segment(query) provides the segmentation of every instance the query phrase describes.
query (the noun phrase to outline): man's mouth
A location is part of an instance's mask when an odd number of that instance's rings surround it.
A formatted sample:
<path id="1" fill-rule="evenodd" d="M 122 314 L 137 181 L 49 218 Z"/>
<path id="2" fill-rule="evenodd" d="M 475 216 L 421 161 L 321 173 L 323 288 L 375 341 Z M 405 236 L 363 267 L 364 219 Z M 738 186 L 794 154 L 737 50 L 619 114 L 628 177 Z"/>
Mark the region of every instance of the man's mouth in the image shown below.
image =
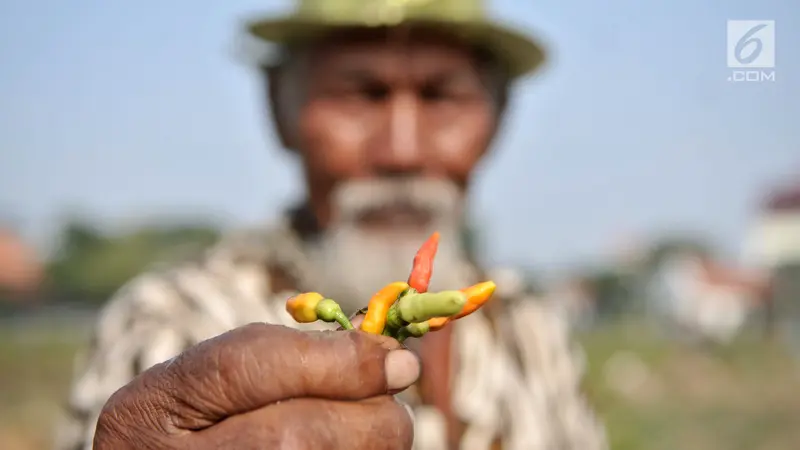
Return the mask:
<path id="1" fill-rule="evenodd" d="M 425 210 L 408 205 L 392 205 L 384 207 L 372 209 L 361 214 L 358 218 L 358 222 L 363 228 L 379 231 L 391 231 L 395 229 L 403 230 L 416 229 L 422 229 L 428 226 L 432 220 L 432 214 Z"/>

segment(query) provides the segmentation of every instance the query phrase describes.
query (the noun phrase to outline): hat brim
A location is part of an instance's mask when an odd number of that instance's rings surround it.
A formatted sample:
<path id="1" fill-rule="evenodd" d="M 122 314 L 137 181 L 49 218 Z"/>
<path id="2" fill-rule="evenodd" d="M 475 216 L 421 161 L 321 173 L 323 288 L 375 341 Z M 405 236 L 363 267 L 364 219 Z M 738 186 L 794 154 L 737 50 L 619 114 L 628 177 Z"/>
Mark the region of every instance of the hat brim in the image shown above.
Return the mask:
<path id="1" fill-rule="evenodd" d="M 425 25 L 446 31 L 474 45 L 480 46 L 494 54 L 507 68 L 509 76 L 513 79 L 531 74 L 541 68 L 546 58 L 544 47 L 532 37 L 498 23 L 485 20 L 475 21 L 414 20 L 408 19 L 403 24 Z M 260 20 L 247 24 L 247 30 L 253 37 L 271 43 L 280 45 L 321 36 L 337 30 L 352 28 L 366 28 L 371 27 L 361 22 L 349 22 L 343 21 L 334 23 L 300 18 L 293 15 L 281 18 Z"/>

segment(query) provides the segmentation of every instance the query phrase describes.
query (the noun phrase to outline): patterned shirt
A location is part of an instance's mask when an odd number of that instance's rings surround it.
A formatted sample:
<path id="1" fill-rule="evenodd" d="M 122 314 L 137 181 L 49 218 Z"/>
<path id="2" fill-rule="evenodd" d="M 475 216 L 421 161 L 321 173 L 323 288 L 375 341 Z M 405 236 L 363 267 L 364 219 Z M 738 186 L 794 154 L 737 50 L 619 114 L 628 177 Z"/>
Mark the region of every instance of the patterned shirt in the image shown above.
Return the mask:
<path id="1" fill-rule="evenodd" d="M 56 436 L 56 450 L 90 450 L 99 412 L 111 394 L 147 368 L 171 358 L 191 346 L 239 326 L 258 321 L 289 326 L 300 329 L 321 329 L 324 325 L 295 323 L 285 310 L 285 299 L 302 289 L 310 268 L 304 257 L 302 242 L 288 219 L 272 229 L 241 232 L 224 238 L 197 258 L 168 266 L 154 268 L 130 281 L 115 294 L 100 314 L 88 351 L 78 361 L 80 367 L 70 393 L 66 417 Z M 502 304 L 501 313 L 490 318 L 482 310 L 453 324 L 452 350 L 460 361 L 452 380 L 452 408 L 465 425 L 460 447 L 465 450 L 489 450 L 499 438 L 505 450 L 606 450 L 605 433 L 578 390 L 584 363 L 579 350 L 570 343 L 565 322 L 522 290 L 499 285 L 493 302 Z M 422 405 L 412 389 L 401 398 L 411 406 L 415 422 L 415 450 L 438 450 L 446 448 L 445 421 L 436 409 Z"/>

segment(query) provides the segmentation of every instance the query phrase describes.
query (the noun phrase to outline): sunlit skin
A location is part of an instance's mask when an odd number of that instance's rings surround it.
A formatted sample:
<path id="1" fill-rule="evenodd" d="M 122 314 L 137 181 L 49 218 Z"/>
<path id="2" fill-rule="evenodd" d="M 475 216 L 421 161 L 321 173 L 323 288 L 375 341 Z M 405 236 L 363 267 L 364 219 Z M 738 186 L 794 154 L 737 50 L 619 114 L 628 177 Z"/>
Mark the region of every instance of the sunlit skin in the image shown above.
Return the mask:
<path id="1" fill-rule="evenodd" d="M 331 217 L 330 195 L 336 184 L 346 180 L 395 176 L 417 176 L 451 179 L 465 192 L 475 167 L 486 152 L 495 133 L 499 115 L 497 105 L 480 74 L 478 60 L 470 47 L 447 36 L 431 31 L 393 29 L 389 32 L 356 30 L 335 34 L 314 48 L 306 81 L 306 102 L 299 112 L 297 134 L 279 122 L 279 131 L 286 145 L 298 151 L 305 171 L 310 203 L 321 227 L 325 228 Z M 404 211 L 385 211 L 385 217 L 370 217 L 375 224 L 393 223 Z M 281 87 L 273 83 L 273 93 Z"/>

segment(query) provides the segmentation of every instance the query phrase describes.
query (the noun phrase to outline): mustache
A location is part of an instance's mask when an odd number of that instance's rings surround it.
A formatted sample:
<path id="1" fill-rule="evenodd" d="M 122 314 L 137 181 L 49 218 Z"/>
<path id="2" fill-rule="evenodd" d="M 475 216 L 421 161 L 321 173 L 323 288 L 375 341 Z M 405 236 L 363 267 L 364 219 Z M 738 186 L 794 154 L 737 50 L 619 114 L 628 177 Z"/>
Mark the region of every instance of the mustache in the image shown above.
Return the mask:
<path id="1" fill-rule="evenodd" d="M 366 215 L 390 208 L 404 209 L 417 212 L 433 217 L 453 217 L 460 214 L 462 205 L 462 195 L 457 185 L 447 180 L 424 179 L 418 178 L 396 179 L 356 180 L 341 184 L 334 192 L 332 199 L 335 206 L 336 216 L 335 220 L 339 222 L 350 222 L 357 221 Z"/>

